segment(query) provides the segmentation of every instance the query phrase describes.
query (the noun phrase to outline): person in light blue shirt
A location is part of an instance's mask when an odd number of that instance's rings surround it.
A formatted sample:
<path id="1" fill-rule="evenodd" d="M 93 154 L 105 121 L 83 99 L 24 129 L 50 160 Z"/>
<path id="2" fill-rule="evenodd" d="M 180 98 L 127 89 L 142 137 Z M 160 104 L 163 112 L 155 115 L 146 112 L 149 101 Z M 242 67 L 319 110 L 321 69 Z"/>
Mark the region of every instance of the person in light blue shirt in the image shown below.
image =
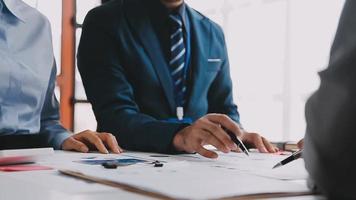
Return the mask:
<path id="1" fill-rule="evenodd" d="M 56 149 L 73 150 L 84 152 L 88 152 L 92 146 L 97 148 L 101 153 L 108 153 L 108 149 L 116 153 L 122 152 L 114 136 L 108 133 L 98 133 L 91 131 L 84 131 L 75 135 L 71 135 L 67 130 L 63 128 L 59 121 L 59 117 L 58 102 L 55 96 L 54 91 L 56 75 L 56 65 L 53 52 L 50 25 L 48 20 L 35 9 L 20 0 L 0 0 L 0 149 L 1 147 L 1 142 L 7 147 L 13 145 L 8 142 L 8 138 L 19 136 L 30 135 L 38 136 L 45 142 L 44 146 L 51 146 Z M 26 139 L 22 142 L 26 143 Z M 20 143 L 17 141 L 13 143 Z M 22 144 L 21 147 L 26 146 Z"/>

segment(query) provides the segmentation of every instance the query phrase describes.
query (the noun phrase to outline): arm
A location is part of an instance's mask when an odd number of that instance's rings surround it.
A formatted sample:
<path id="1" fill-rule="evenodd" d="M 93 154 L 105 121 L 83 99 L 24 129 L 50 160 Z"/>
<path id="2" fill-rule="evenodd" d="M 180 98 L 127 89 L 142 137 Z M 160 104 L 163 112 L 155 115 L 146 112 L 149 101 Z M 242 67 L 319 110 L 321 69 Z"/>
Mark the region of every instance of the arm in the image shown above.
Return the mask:
<path id="1" fill-rule="evenodd" d="M 102 153 L 109 153 L 107 148 L 111 150 L 115 153 L 119 153 L 122 152 L 121 148 L 119 147 L 115 137 L 108 133 L 98 133 L 88 130 L 82 132 L 71 136 L 67 130 L 60 124 L 59 117 L 59 105 L 54 93 L 56 74 L 56 69 L 55 60 L 53 65 L 46 94 L 44 105 L 42 109 L 41 118 L 41 123 L 40 134 L 44 136 L 46 143 L 50 145 L 57 150 L 63 149 L 64 150 L 74 150 L 82 152 L 88 152 L 91 146 L 93 146 L 98 150 Z"/>
<path id="2" fill-rule="evenodd" d="M 120 44 L 116 38 L 118 33 L 114 33 L 114 27 L 108 27 L 116 22 L 111 22 L 112 17 L 102 16 L 95 10 L 89 13 L 84 22 L 82 35 L 78 52 L 78 65 L 84 84 L 88 99 L 92 104 L 95 115 L 99 125 L 99 130 L 109 132 L 120 138 L 119 142 L 123 148 L 134 150 L 165 152 L 172 152 L 172 140 L 175 134 L 181 129 L 187 125 L 179 123 L 173 123 L 158 120 L 142 113 L 135 101 L 133 89 L 126 75 L 125 68 L 120 61 L 121 50 L 120 47 L 124 44 Z"/>
<path id="3" fill-rule="evenodd" d="M 111 134 L 107 133 L 98 133 L 91 131 L 87 130 L 75 135 L 70 136 L 69 132 L 60 124 L 59 108 L 59 104 L 55 96 L 54 89 L 55 91 L 56 73 L 56 64 L 54 58 L 52 54 L 52 66 L 48 66 L 50 70 L 50 76 L 48 79 L 48 83 L 44 97 L 43 104 L 41 109 L 40 118 L 40 125 L 39 135 L 41 142 L 45 146 L 49 145 L 57 150 L 61 149 L 68 150 L 74 150 L 84 152 L 88 152 L 90 147 L 95 147 L 102 153 L 108 153 L 106 147 L 110 148 L 113 152 L 118 153 L 122 151 L 118 145 L 116 139 Z M 48 34 L 48 38 L 42 38 L 42 42 L 47 45 L 47 52 L 52 50 L 50 25 L 48 19 L 41 15 L 43 24 L 44 31 Z M 45 79 L 47 78 L 43 77 Z"/>
<path id="4" fill-rule="evenodd" d="M 341 17 L 338 30 L 331 53 L 330 62 L 328 69 L 320 73 L 321 81 L 320 87 L 317 92 L 311 96 L 306 105 L 306 112 L 307 128 L 305 140 L 305 152 L 303 156 L 311 179 L 316 185 L 318 189 L 332 198 L 338 197 L 338 199 L 352 199 L 356 198 L 356 194 L 354 181 L 356 180 L 356 158 L 354 154 L 356 150 L 355 140 L 356 136 L 354 133 L 356 129 L 356 65 L 356 2 L 351 0 L 346 2 L 343 13 Z"/>
<path id="5" fill-rule="evenodd" d="M 180 150 L 193 153 L 196 152 L 206 157 L 215 158 L 218 156 L 216 152 L 208 150 L 204 148 L 204 144 L 210 144 L 217 148 L 220 151 L 227 153 L 231 151 L 239 151 L 228 135 L 224 130 L 227 129 L 235 134 L 245 142 L 256 148 L 261 152 L 275 152 L 276 150 L 267 140 L 256 133 L 248 133 L 241 128 L 238 110 L 233 101 L 232 87 L 232 83 L 230 75 L 230 69 L 227 51 L 223 32 L 220 27 L 216 26 L 217 30 L 216 38 L 213 39 L 218 41 L 213 50 L 220 52 L 222 48 L 222 61 L 221 66 L 214 80 L 209 89 L 208 96 L 208 114 L 202 117 L 189 126 L 181 130 L 175 137 L 173 141 L 174 145 Z"/>
<path id="6" fill-rule="evenodd" d="M 224 114 L 228 116 L 237 123 L 241 126 L 240 122 L 240 118 L 237 106 L 235 104 L 233 98 L 233 91 L 232 82 L 230 74 L 230 68 L 228 54 L 225 40 L 224 35 L 222 29 L 218 26 L 219 32 L 218 36 L 222 36 L 221 37 L 223 52 L 222 65 L 218 73 L 209 90 L 208 97 L 209 108 L 208 113 L 219 113 Z"/>
<path id="7" fill-rule="evenodd" d="M 42 107 L 41 118 L 40 132 L 46 139 L 47 143 L 51 145 L 56 149 L 60 149 L 63 142 L 70 136 L 68 132 L 63 128 L 59 121 L 59 105 L 54 93 L 56 73 L 56 66 L 54 60 L 49 81 L 43 108 Z"/>
<path id="8" fill-rule="evenodd" d="M 219 26 L 216 26 L 218 31 L 217 36 L 220 44 L 222 44 L 223 54 L 222 61 L 222 65 L 218 73 L 209 90 L 208 96 L 209 108 L 209 113 L 219 113 L 224 114 L 230 117 L 238 126 L 244 134 L 241 136 L 243 141 L 250 147 L 255 147 L 261 152 L 265 153 L 270 152 L 274 153 L 277 149 L 265 138 L 256 133 L 251 133 L 243 129 L 240 121 L 240 117 L 237 106 L 234 102 L 233 97 L 233 89 L 231 77 L 230 72 L 230 67 L 227 49 L 223 31 Z"/>

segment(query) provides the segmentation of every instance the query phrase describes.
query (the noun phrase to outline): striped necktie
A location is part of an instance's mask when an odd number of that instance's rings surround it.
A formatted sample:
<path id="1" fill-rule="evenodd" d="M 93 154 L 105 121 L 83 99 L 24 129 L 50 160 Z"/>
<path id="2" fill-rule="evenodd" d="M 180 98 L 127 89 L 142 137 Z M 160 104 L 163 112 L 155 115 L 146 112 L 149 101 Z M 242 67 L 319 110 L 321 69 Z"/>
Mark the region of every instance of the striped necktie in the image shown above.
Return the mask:
<path id="1" fill-rule="evenodd" d="M 171 51 L 170 63 L 169 61 L 171 75 L 174 85 L 174 91 L 177 107 L 184 107 L 185 103 L 186 91 L 185 78 L 186 80 L 185 71 L 185 65 L 186 51 L 183 34 L 183 22 L 181 16 L 178 14 L 171 14 L 169 17 L 171 24 L 171 33 L 170 37 L 171 45 L 170 51 Z"/>

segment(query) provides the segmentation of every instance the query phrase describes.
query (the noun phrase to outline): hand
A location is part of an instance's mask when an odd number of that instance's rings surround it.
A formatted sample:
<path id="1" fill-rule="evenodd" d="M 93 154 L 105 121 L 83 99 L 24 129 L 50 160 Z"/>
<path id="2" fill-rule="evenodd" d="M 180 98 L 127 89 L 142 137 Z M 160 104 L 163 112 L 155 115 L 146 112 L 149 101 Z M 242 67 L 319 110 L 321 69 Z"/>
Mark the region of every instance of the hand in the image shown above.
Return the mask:
<path id="1" fill-rule="evenodd" d="M 297 143 L 298 147 L 298 148 L 303 149 L 304 147 L 304 138 L 302 139 Z"/>
<path id="2" fill-rule="evenodd" d="M 244 131 L 242 136 L 241 138 L 244 143 L 245 144 L 252 147 L 256 148 L 259 152 L 264 153 L 275 153 L 280 150 L 279 149 L 271 144 L 267 139 L 256 133 L 252 133 L 246 132 Z"/>
<path id="3" fill-rule="evenodd" d="M 116 139 L 112 134 L 108 133 L 99 133 L 88 130 L 81 132 L 70 137 L 63 142 L 62 147 L 63 150 L 74 150 L 80 152 L 86 153 L 91 149 L 95 149 L 99 150 L 100 153 L 104 153 L 105 154 L 109 153 L 107 147 L 113 152 L 118 154 L 123 152 L 124 151 L 120 148 Z"/>
<path id="4" fill-rule="evenodd" d="M 232 141 L 228 135 L 223 129 L 223 127 L 233 132 L 236 136 L 241 138 L 243 141 L 251 143 L 254 146 L 258 147 L 261 152 L 275 152 L 275 150 L 271 144 L 265 139 L 259 136 L 258 134 L 246 133 L 240 129 L 239 125 L 232 120 L 228 116 L 221 114 L 208 114 L 198 120 L 190 126 L 187 127 L 177 133 L 173 140 L 173 144 L 176 149 L 180 151 L 185 151 L 189 153 L 194 153 L 196 152 L 205 157 L 212 158 L 216 158 L 219 156 L 214 152 L 206 149 L 202 146 L 209 144 L 212 145 L 222 152 L 227 153 L 231 151 L 238 151 L 237 145 Z"/>
<path id="5" fill-rule="evenodd" d="M 194 122 L 193 124 L 183 129 L 177 133 L 173 140 L 173 144 L 176 149 L 180 151 L 184 151 L 190 153 L 194 153 L 196 152 L 205 157 L 212 158 L 216 158 L 219 156 L 215 152 L 205 149 L 203 146 L 207 144 L 210 144 L 217 148 L 220 151 L 227 153 L 232 150 L 236 150 L 237 146 L 230 138 L 227 133 L 223 130 L 222 126 L 234 131 L 238 135 L 242 135 L 238 127 L 230 118 L 225 115 L 219 114 L 209 114 Z"/>

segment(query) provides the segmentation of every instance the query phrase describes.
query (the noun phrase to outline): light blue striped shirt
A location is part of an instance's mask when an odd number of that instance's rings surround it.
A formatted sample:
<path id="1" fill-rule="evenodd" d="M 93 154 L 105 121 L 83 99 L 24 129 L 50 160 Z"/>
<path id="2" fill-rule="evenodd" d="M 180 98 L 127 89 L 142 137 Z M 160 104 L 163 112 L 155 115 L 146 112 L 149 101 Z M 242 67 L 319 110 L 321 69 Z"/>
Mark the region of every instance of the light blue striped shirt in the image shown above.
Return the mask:
<path id="1" fill-rule="evenodd" d="M 58 102 L 54 94 L 55 81 L 56 77 L 56 68 L 52 44 L 50 25 L 47 19 L 35 9 L 29 6 L 20 0 L 0 0 L 0 135 L 21 134 L 42 134 L 47 139 L 48 143 L 56 149 L 60 148 L 63 141 L 69 137 L 69 133 L 62 127 L 59 121 L 59 111 Z"/>

